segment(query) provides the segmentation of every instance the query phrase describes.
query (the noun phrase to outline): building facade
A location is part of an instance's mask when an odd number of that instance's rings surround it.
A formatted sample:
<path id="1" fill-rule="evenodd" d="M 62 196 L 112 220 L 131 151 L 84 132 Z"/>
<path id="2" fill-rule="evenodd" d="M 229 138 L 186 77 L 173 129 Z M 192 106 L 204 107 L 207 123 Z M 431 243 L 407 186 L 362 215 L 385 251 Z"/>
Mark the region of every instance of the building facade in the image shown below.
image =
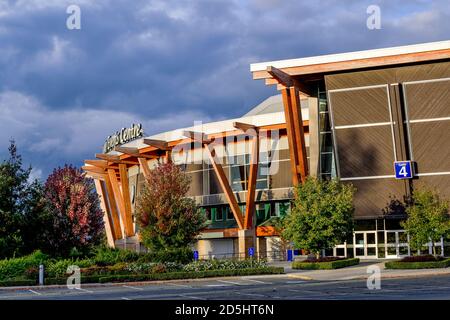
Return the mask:
<path id="1" fill-rule="evenodd" d="M 113 151 L 96 155 L 97 160 L 87 160 L 84 169 L 94 180 L 102 201 L 109 243 L 119 247 L 139 248 L 138 228 L 133 220 L 134 206 L 147 173 L 159 161 L 172 161 L 183 169 L 192 179 L 189 196 L 194 198 L 210 222 L 209 226 L 201 233 L 195 247 L 201 257 L 246 256 L 252 247 L 258 256 L 276 259 L 284 256 L 287 244 L 280 240 L 272 223 L 277 216 L 289 214 L 294 186 L 310 175 L 323 179 L 338 178 L 355 186 L 355 231 L 344 244 L 324 250 L 326 255 L 351 256 L 363 258 L 393 258 L 411 254 L 407 235 L 399 223 L 406 218 L 405 213 L 387 209 L 390 204 L 409 196 L 415 188 L 425 186 L 436 189 L 442 197 L 450 198 L 450 40 L 416 45 L 252 64 L 250 68 L 254 79 L 264 80 L 266 85 L 274 85 L 282 93 L 269 98 L 240 118 L 194 126 L 138 139 L 116 146 Z M 402 161 L 411 165 L 410 178 L 396 174 L 394 163 Z M 439 250 L 442 254 L 449 248 L 441 241 Z M 423 246 L 422 253 L 432 249 L 428 246 Z"/>

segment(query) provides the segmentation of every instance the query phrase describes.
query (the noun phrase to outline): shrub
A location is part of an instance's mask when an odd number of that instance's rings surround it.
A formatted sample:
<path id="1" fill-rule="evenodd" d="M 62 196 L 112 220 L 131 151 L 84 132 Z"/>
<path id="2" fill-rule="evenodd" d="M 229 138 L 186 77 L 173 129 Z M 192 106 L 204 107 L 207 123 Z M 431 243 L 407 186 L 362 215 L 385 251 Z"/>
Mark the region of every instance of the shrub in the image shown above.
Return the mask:
<path id="1" fill-rule="evenodd" d="M 33 273 L 32 267 L 38 269 L 40 264 L 45 262 L 49 257 L 38 250 L 31 254 L 23 257 L 17 258 L 5 259 L 0 261 L 0 280 L 12 279 L 25 276 L 28 270 L 30 270 L 30 273 Z"/>
<path id="2" fill-rule="evenodd" d="M 168 262 L 185 264 L 193 261 L 193 251 L 189 248 L 170 248 L 172 249 L 162 250 L 141 254 L 138 260 L 140 262 L 160 262 L 164 263 Z"/>
<path id="3" fill-rule="evenodd" d="M 310 257 L 303 261 L 304 262 L 312 263 L 319 262 L 328 262 L 342 260 L 346 258 L 338 257 L 318 257 L 320 258 L 314 257 Z"/>
<path id="4" fill-rule="evenodd" d="M 77 260 L 79 259 L 64 259 L 62 260 L 50 260 L 45 266 L 45 272 L 48 277 L 61 277 L 66 275 L 67 268 L 71 265 L 75 265 L 81 268 L 85 268 L 94 265 L 94 261 L 87 259 Z"/>
<path id="5" fill-rule="evenodd" d="M 16 279 L 11 279 L 13 280 L 1 280 L 0 283 L 0 287 L 21 286 L 32 286 L 37 284 L 37 281 L 35 280 Z"/>
<path id="6" fill-rule="evenodd" d="M 164 280 L 185 279 L 204 278 L 209 277 L 232 276 L 241 276 L 263 274 L 280 274 L 284 273 L 284 268 L 276 267 L 266 267 L 264 268 L 253 268 L 230 270 L 211 270 L 195 272 L 182 272 L 160 273 L 149 274 L 129 275 L 117 275 L 102 277 L 98 278 L 100 283 L 115 282 L 146 281 L 153 280 Z"/>
<path id="7" fill-rule="evenodd" d="M 94 255 L 93 259 L 96 265 L 101 266 L 115 265 L 120 262 L 131 262 L 139 260 L 139 253 L 129 250 L 100 247 L 100 248 L 96 249 L 95 255 Z"/>
<path id="8" fill-rule="evenodd" d="M 440 261 L 445 259 L 445 258 L 441 256 L 426 255 L 423 255 L 419 256 L 409 256 L 405 257 L 400 260 L 402 262 L 416 262 L 435 261 Z"/>
<path id="9" fill-rule="evenodd" d="M 232 270 L 254 268 L 266 268 L 268 263 L 264 260 L 253 260 L 249 259 L 245 260 L 217 260 L 213 259 L 211 260 L 204 260 L 192 262 L 188 264 L 183 267 L 183 271 L 191 272 L 193 271 L 195 272 L 213 270 Z"/>
<path id="10" fill-rule="evenodd" d="M 419 269 L 440 268 L 445 268 L 450 266 L 450 259 L 443 259 L 445 260 L 435 261 L 411 262 L 395 261 L 390 261 L 385 263 L 385 268 L 388 269 Z"/>
<path id="11" fill-rule="evenodd" d="M 342 268 L 359 264 L 359 259 L 357 258 L 349 258 L 351 259 L 346 259 L 338 260 L 327 262 L 311 262 L 295 261 L 291 264 L 293 269 L 318 270 L 322 270 L 335 269 Z"/>

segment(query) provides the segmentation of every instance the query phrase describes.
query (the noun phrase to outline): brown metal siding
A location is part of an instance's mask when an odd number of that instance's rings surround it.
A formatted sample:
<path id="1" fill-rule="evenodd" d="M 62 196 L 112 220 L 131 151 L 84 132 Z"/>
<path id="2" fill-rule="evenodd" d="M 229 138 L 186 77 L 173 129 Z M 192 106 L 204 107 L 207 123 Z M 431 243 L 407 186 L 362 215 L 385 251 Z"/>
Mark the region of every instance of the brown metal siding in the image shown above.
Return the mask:
<path id="1" fill-rule="evenodd" d="M 340 176 L 343 178 L 388 175 L 392 175 L 393 161 L 394 161 L 392 135 L 390 126 L 378 126 L 374 127 L 369 127 L 342 129 L 336 130 L 335 134 L 338 147 L 338 151 L 340 170 Z"/>
<path id="2" fill-rule="evenodd" d="M 342 129 L 334 130 L 341 177 L 357 177 L 394 174 L 393 166 L 394 156 L 392 146 L 392 137 L 395 140 L 397 160 L 407 160 L 409 156 L 406 151 L 410 147 L 405 139 L 405 135 L 411 142 L 414 159 L 417 163 L 418 173 L 443 172 L 450 172 L 450 121 L 430 121 L 410 124 L 410 136 L 403 124 L 405 115 L 402 109 L 404 102 L 402 94 L 404 90 L 406 101 L 406 107 L 410 120 L 450 117 L 450 81 L 402 85 L 406 82 L 445 78 L 450 77 L 450 62 L 438 63 L 329 75 L 325 78 L 335 126 L 381 122 L 388 122 L 389 113 L 385 112 L 387 105 L 387 94 L 382 98 L 382 88 L 357 90 L 330 93 L 329 90 L 378 85 L 388 85 L 392 110 L 394 138 L 392 135 L 390 126 L 383 126 Z M 398 181 L 392 178 L 351 180 L 358 190 L 355 196 L 356 218 L 363 218 L 379 216 L 392 195 L 401 199 L 409 189 L 409 181 Z M 415 188 L 426 186 L 436 188 L 443 195 L 450 199 L 450 175 L 438 175 L 436 176 L 418 176 L 411 182 Z"/>

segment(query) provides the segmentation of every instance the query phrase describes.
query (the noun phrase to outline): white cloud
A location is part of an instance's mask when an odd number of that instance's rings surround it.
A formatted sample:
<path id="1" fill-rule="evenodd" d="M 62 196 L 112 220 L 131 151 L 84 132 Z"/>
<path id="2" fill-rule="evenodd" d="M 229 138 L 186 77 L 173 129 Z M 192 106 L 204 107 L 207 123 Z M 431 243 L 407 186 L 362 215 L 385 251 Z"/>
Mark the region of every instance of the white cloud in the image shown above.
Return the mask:
<path id="1" fill-rule="evenodd" d="M 40 169 L 36 168 L 32 168 L 31 172 L 28 179 L 28 183 L 32 183 L 33 181 L 37 179 L 37 180 L 41 180 L 43 176 L 43 171 Z"/>
<path id="2" fill-rule="evenodd" d="M 162 118 L 155 117 L 147 118 L 126 111 L 116 110 L 97 110 L 92 108 L 61 110 L 52 110 L 43 105 L 36 99 L 19 92 L 5 91 L 0 94 L 0 120 L 3 132 L 7 133 L 0 142 L 1 150 L 6 150 L 9 138 L 14 138 L 20 146 L 30 152 L 44 154 L 50 152 L 56 152 L 69 158 L 74 157 L 81 153 L 89 152 L 93 153 L 100 152 L 105 138 L 119 129 L 129 126 L 133 123 L 142 123 L 146 134 L 153 134 L 169 130 L 192 125 L 195 120 L 211 121 L 212 120 L 199 112 L 182 112 L 166 116 Z"/>

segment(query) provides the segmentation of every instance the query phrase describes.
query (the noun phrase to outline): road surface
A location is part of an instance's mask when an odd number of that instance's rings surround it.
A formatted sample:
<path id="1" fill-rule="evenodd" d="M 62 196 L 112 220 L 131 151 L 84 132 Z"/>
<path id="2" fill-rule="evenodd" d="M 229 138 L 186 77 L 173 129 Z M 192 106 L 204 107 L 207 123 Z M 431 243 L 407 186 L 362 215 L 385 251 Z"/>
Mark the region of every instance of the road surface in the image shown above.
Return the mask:
<path id="1" fill-rule="evenodd" d="M 144 299 L 167 300 L 209 300 L 213 299 L 236 300 L 319 300 L 328 299 L 337 300 L 406 299 L 450 299 L 450 275 L 431 276 L 416 278 L 389 279 L 381 280 L 381 289 L 369 290 L 365 280 L 315 281 L 301 280 L 286 276 L 244 277 L 213 279 L 157 284 L 126 284 L 91 287 L 81 287 L 81 289 L 55 288 L 38 288 L 15 290 L 0 289 L 0 299 L 5 300 L 14 299 L 86 300 L 140 300 Z"/>

